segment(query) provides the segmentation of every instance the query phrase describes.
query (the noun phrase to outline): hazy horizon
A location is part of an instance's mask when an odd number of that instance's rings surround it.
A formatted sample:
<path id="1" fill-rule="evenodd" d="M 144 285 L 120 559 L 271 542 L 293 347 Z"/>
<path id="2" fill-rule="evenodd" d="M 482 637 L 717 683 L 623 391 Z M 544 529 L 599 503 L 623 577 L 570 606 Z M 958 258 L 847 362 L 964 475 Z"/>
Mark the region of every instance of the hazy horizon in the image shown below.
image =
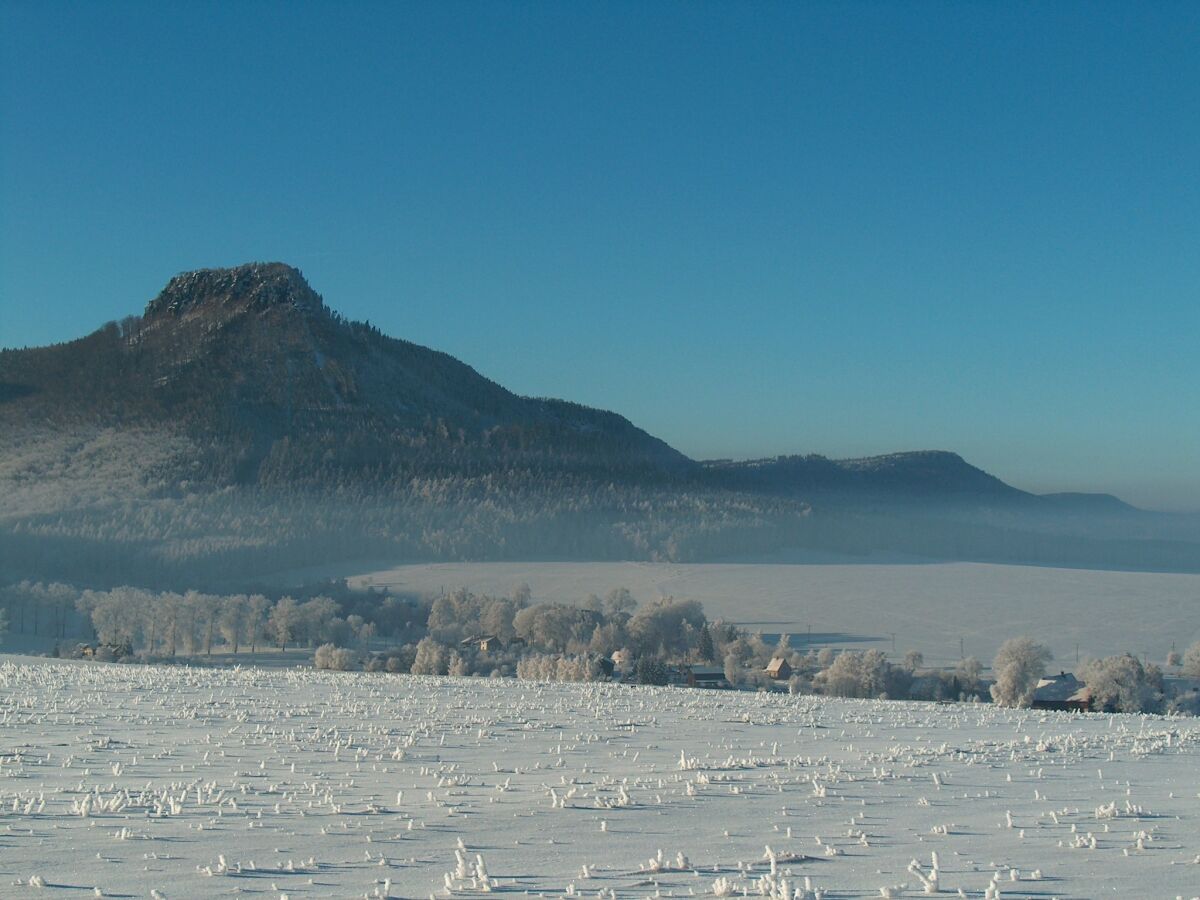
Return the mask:
<path id="1" fill-rule="evenodd" d="M 518 394 L 559 397 L 615 411 L 694 458 L 752 458 L 801 452 L 848 458 L 911 449 L 948 449 L 1023 490 L 1109 492 L 1144 508 L 1200 510 L 1200 416 L 1195 416 L 1199 283 L 1200 159 L 1200 63 L 1193 51 L 1200 13 L 1188 4 L 1013 6 L 935 4 L 919 17 L 903 5 L 551 7 L 533 5 L 358 7 L 240 5 L 199 9 L 123 2 L 91 8 L 46 4 L 1 7 L 0 69 L 5 126 L 0 174 L 0 347 L 66 341 L 140 309 L 177 271 L 277 259 L 298 266 L 333 308 L 393 335 L 448 352 Z"/>

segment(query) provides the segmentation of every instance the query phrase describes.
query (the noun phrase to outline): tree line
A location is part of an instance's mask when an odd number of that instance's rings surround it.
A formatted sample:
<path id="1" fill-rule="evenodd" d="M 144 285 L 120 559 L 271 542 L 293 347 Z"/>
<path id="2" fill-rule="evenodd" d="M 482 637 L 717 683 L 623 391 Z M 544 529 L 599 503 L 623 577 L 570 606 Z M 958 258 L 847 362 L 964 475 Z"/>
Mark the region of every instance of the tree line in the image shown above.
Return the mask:
<path id="1" fill-rule="evenodd" d="M 925 668 L 921 654 L 912 651 L 895 661 L 879 650 L 792 649 L 785 634 L 773 645 L 757 634 L 721 621 L 710 621 L 698 601 L 663 596 L 641 604 L 626 588 L 614 588 L 603 597 L 590 594 L 577 603 L 534 602 L 528 585 L 519 585 L 507 595 L 476 594 L 464 589 L 429 598 L 350 590 L 344 581 L 329 581 L 298 592 L 280 594 L 177 592 L 122 586 L 108 590 L 78 589 L 66 584 L 23 581 L 0 589 L 0 629 L 56 639 L 61 654 L 75 653 L 69 632 L 92 640 L 100 657 L 169 660 L 258 652 L 261 648 L 313 648 L 316 667 L 440 675 L 512 676 L 538 680 L 592 680 L 611 676 L 617 658 L 625 669 L 614 674 L 642 683 L 665 684 L 673 672 L 690 665 L 720 666 L 730 687 L 781 687 L 764 669 L 772 659 L 786 659 L 790 672 L 785 685 L 793 693 L 846 697 L 927 700 L 990 699 L 1004 706 L 1030 706 L 1052 656 L 1048 648 L 1027 637 L 1008 640 L 992 660 L 990 685 L 978 660 L 967 657 L 950 670 Z M 1128 654 L 1084 662 L 1078 674 L 1095 708 L 1123 712 L 1200 712 L 1200 696 L 1169 691 L 1163 671 Z M 1166 664 L 1181 675 L 1200 678 L 1200 641 L 1181 654 L 1170 653 Z"/>

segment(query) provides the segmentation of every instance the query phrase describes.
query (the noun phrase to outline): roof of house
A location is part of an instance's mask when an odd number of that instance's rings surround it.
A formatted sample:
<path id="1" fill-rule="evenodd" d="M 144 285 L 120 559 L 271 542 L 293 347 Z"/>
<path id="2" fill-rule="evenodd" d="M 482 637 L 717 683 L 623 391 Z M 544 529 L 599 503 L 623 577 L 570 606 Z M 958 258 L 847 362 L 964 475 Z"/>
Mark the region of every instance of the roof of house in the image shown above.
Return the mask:
<path id="1" fill-rule="evenodd" d="M 790 669 L 790 665 L 785 658 L 777 657 L 772 659 L 766 668 L 766 672 L 770 674 L 775 674 L 782 670 L 785 665 Z"/>
<path id="2" fill-rule="evenodd" d="M 1045 677 L 1039 680 L 1033 699 L 1035 703 L 1040 702 L 1085 702 L 1090 698 L 1090 694 L 1083 682 L 1079 681 L 1072 673 L 1063 672 L 1058 675 Z"/>
<path id="3" fill-rule="evenodd" d="M 691 676 L 698 678 L 724 678 L 725 674 L 723 668 L 695 665 L 690 667 Z"/>

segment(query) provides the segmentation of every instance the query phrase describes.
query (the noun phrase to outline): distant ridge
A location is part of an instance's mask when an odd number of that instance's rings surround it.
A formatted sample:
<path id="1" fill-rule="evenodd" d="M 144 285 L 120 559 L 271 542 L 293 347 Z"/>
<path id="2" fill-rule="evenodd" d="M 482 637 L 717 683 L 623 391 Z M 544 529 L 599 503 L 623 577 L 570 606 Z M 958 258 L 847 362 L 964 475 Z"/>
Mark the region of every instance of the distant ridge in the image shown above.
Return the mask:
<path id="1" fill-rule="evenodd" d="M 1104 493 L 1056 492 L 1039 495 L 1041 499 L 1045 502 L 1060 508 L 1108 514 L 1134 512 L 1138 509 L 1113 495 Z"/>
<path id="2" fill-rule="evenodd" d="M 942 450 L 924 450 L 839 460 L 817 455 L 787 456 L 738 462 L 721 459 L 704 463 L 705 473 L 717 483 L 742 490 L 805 497 L 814 500 L 827 497 L 852 498 L 861 501 L 950 504 L 981 506 L 1046 508 L 1058 511 L 1094 509 L 1108 513 L 1131 511 L 1135 509 L 1110 495 L 1070 494 L 1036 495 L 1014 487 L 965 461 L 959 454 Z"/>

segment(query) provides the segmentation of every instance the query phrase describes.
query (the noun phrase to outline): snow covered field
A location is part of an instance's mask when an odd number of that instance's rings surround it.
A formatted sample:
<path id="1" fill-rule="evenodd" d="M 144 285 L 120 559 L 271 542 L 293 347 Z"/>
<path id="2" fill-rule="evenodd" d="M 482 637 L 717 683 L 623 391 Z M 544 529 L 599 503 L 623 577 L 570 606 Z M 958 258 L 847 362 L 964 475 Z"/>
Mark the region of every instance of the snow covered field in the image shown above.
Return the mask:
<path id="1" fill-rule="evenodd" d="M 274 898 L 459 896 L 476 892 L 616 898 L 758 894 L 835 898 L 921 895 L 937 864 L 936 888 L 950 896 L 1167 898 L 1200 896 L 1200 721 L 1125 716 L 1046 714 L 973 706 L 875 702 L 602 685 L 546 685 L 507 681 L 250 669 L 196 669 L 61 663 L 11 657 L 0 667 L 0 896 L 152 896 L 187 898 L 244 895 Z"/>
<path id="2" fill-rule="evenodd" d="M 519 582 L 529 583 L 535 600 L 581 601 L 589 592 L 602 596 L 616 586 L 626 586 L 641 600 L 667 595 L 702 601 L 709 618 L 720 617 L 767 634 L 794 633 L 793 647 L 802 648 L 811 629 L 815 644 L 892 650 L 893 634 L 897 653 L 919 649 L 931 665 L 954 664 L 962 650 L 987 664 L 1006 638 L 1029 634 L 1051 647 L 1059 666 L 1073 668 L 1077 645 L 1082 656 L 1098 657 L 1128 652 L 1162 663 L 1173 645 L 1181 651 L 1200 638 L 1200 575 L 1100 571 L 970 563 L 692 564 L 650 563 L 452 563 L 402 566 L 355 577 L 353 585 L 388 584 L 400 590 L 431 593 L 465 587 L 477 593 L 508 594 Z"/>

